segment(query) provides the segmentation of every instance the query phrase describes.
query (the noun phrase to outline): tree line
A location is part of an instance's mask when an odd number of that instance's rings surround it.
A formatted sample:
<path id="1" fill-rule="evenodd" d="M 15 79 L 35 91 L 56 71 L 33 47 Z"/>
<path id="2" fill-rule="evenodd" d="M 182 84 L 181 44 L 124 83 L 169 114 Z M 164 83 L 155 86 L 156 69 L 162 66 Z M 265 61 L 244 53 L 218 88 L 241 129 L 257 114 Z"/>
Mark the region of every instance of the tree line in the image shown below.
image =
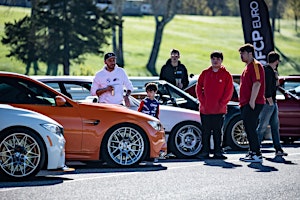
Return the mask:
<path id="1" fill-rule="evenodd" d="M 125 0 L 112 0 L 111 2 L 115 9 L 115 13 L 108 12 L 107 9 L 99 9 L 96 5 L 94 0 L 31 0 L 32 4 L 31 15 L 23 18 L 13 23 L 5 23 L 5 34 L 1 41 L 5 45 L 10 46 L 10 51 L 7 57 L 14 57 L 26 64 L 26 74 L 31 64 L 34 64 L 35 74 L 37 74 L 37 61 L 47 63 L 47 68 L 46 75 L 57 75 L 57 69 L 59 64 L 63 65 L 63 71 L 64 75 L 69 75 L 70 71 L 70 61 L 77 63 L 83 63 L 84 59 L 83 55 L 87 53 L 95 54 L 99 54 L 103 53 L 101 49 L 103 46 L 112 43 L 113 50 L 117 55 L 117 63 L 122 67 L 124 66 L 123 47 L 123 24 L 122 7 Z M 173 19 L 176 14 L 180 14 L 222 16 L 235 16 L 239 15 L 239 9 L 238 0 L 146 0 L 145 2 L 151 4 L 156 24 L 152 48 L 148 61 L 145 65 L 149 72 L 153 75 L 158 75 L 155 66 L 163 36 L 164 27 Z M 297 21 L 299 17 L 300 9 L 300 0 L 265 0 L 271 10 L 270 14 L 272 21 L 273 30 L 275 30 L 275 19 L 282 18 L 285 13 L 288 13 L 295 18 L 295 28 L 297 32 Z"/>

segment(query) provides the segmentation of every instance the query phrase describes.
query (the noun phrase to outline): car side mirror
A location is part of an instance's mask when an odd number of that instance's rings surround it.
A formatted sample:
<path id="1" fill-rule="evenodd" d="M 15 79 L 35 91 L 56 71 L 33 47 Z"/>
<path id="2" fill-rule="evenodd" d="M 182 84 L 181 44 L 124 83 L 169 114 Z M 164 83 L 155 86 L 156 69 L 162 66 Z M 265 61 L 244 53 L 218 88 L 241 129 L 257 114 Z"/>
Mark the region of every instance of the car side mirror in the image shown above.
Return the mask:
<path id="1" fill-rule="evenodd" d="M 66 99 L 64 97 L 60 96 L 56 96 L 55 98 L 55 102 L 58 107 L 62 107 L 63 106 L 66 104 Z"/>

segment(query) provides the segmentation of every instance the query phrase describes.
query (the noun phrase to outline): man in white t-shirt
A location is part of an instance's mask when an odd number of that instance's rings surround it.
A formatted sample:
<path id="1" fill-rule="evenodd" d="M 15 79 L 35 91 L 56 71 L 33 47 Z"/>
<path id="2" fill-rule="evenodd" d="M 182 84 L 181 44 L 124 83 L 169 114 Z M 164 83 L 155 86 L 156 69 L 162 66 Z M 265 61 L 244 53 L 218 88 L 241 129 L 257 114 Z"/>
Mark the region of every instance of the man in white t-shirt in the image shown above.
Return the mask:
<path id="1" fill-rule="evenodd" d="M 96 74 L 91 87 L 91 95 L 97 95 L 99 98 L 99 102 L 101 103 L 122 104 L 124 100 L 126 106 L 129 108 L 130 104 L 128 96 L 130 95 L 133 90 L 133 86 L 126 73 L 123 68 L 117 66 L 116 61 L 116 57 L 114 53 L 106 53 L 104 57 L 104 62 L 105 64 L 102 70 L 98 71 Z M 125 95 L 123 98 L 124 89 L 124 85 L 126 89 Z"/>

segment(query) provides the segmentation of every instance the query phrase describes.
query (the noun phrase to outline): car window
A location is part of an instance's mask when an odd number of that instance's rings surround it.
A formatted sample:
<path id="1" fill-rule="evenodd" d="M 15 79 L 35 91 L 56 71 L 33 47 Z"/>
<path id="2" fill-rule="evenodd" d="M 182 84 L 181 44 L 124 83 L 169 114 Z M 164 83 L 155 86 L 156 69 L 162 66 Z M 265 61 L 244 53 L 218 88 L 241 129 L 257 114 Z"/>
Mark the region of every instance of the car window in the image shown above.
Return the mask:
<path id="1" fill-rule="evenodd" d="M 85 97 L 91 96 L 90 92 L 86 85 L 83 84 L 83 85 L 79 83 L 80 84 L 70 83 L 64 83 L 64 86 L 67 92 L 68 93 L 70 94 L 73 100 L 83 100 L 87 98 Z"/>
<path id="2" fill-rule="evenodd" d="M 29 81 L 21 79 L 15 79 L 8 77 L 0 77 L 0 103 L 4 103 L 25 104 L 30 104 L 51 105 L 55 105 L 55 97 L 56 95 L 54 94 L 42 87 Z"/>
<path id="3" fill-rule="evenodd" d="M 47 85 L 59 92 L 61 92 L 61 91 L 60 87 L 58 83 L 54 83 L 50 82 L 52 83 L 46 83 Z"/>
<path id="4" fill-rule="evenodd" d="M 282 87 L 286 89 L 286 90 L 290 90 L 295 88 L 299 86 L 300 86 L 300 82 L 292 81 L 285 81 Z"/>

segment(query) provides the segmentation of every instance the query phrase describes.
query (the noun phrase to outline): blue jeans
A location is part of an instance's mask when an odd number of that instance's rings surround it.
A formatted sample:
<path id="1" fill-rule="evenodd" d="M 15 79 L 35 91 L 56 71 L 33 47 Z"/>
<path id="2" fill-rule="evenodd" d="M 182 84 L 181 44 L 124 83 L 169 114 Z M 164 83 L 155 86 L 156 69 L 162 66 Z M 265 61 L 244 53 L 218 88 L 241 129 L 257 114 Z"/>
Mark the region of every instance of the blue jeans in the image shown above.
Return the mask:
<path id="1" fill-rule="evenodd" d="M 276 103 L 272 105 L 266 104 L 265 104 L 259 116 L 259 124 L 257 128 L 257 131 L 260 144 L 263 139 L 263 137 L 267 129 L 267 126 L 270 125 L 271 129 L 272 138 L 274 147 L 276 150 L 280 150 L 281 148 L 279 132 L 279 126 L 278 111 L 278 107 Z"/>

